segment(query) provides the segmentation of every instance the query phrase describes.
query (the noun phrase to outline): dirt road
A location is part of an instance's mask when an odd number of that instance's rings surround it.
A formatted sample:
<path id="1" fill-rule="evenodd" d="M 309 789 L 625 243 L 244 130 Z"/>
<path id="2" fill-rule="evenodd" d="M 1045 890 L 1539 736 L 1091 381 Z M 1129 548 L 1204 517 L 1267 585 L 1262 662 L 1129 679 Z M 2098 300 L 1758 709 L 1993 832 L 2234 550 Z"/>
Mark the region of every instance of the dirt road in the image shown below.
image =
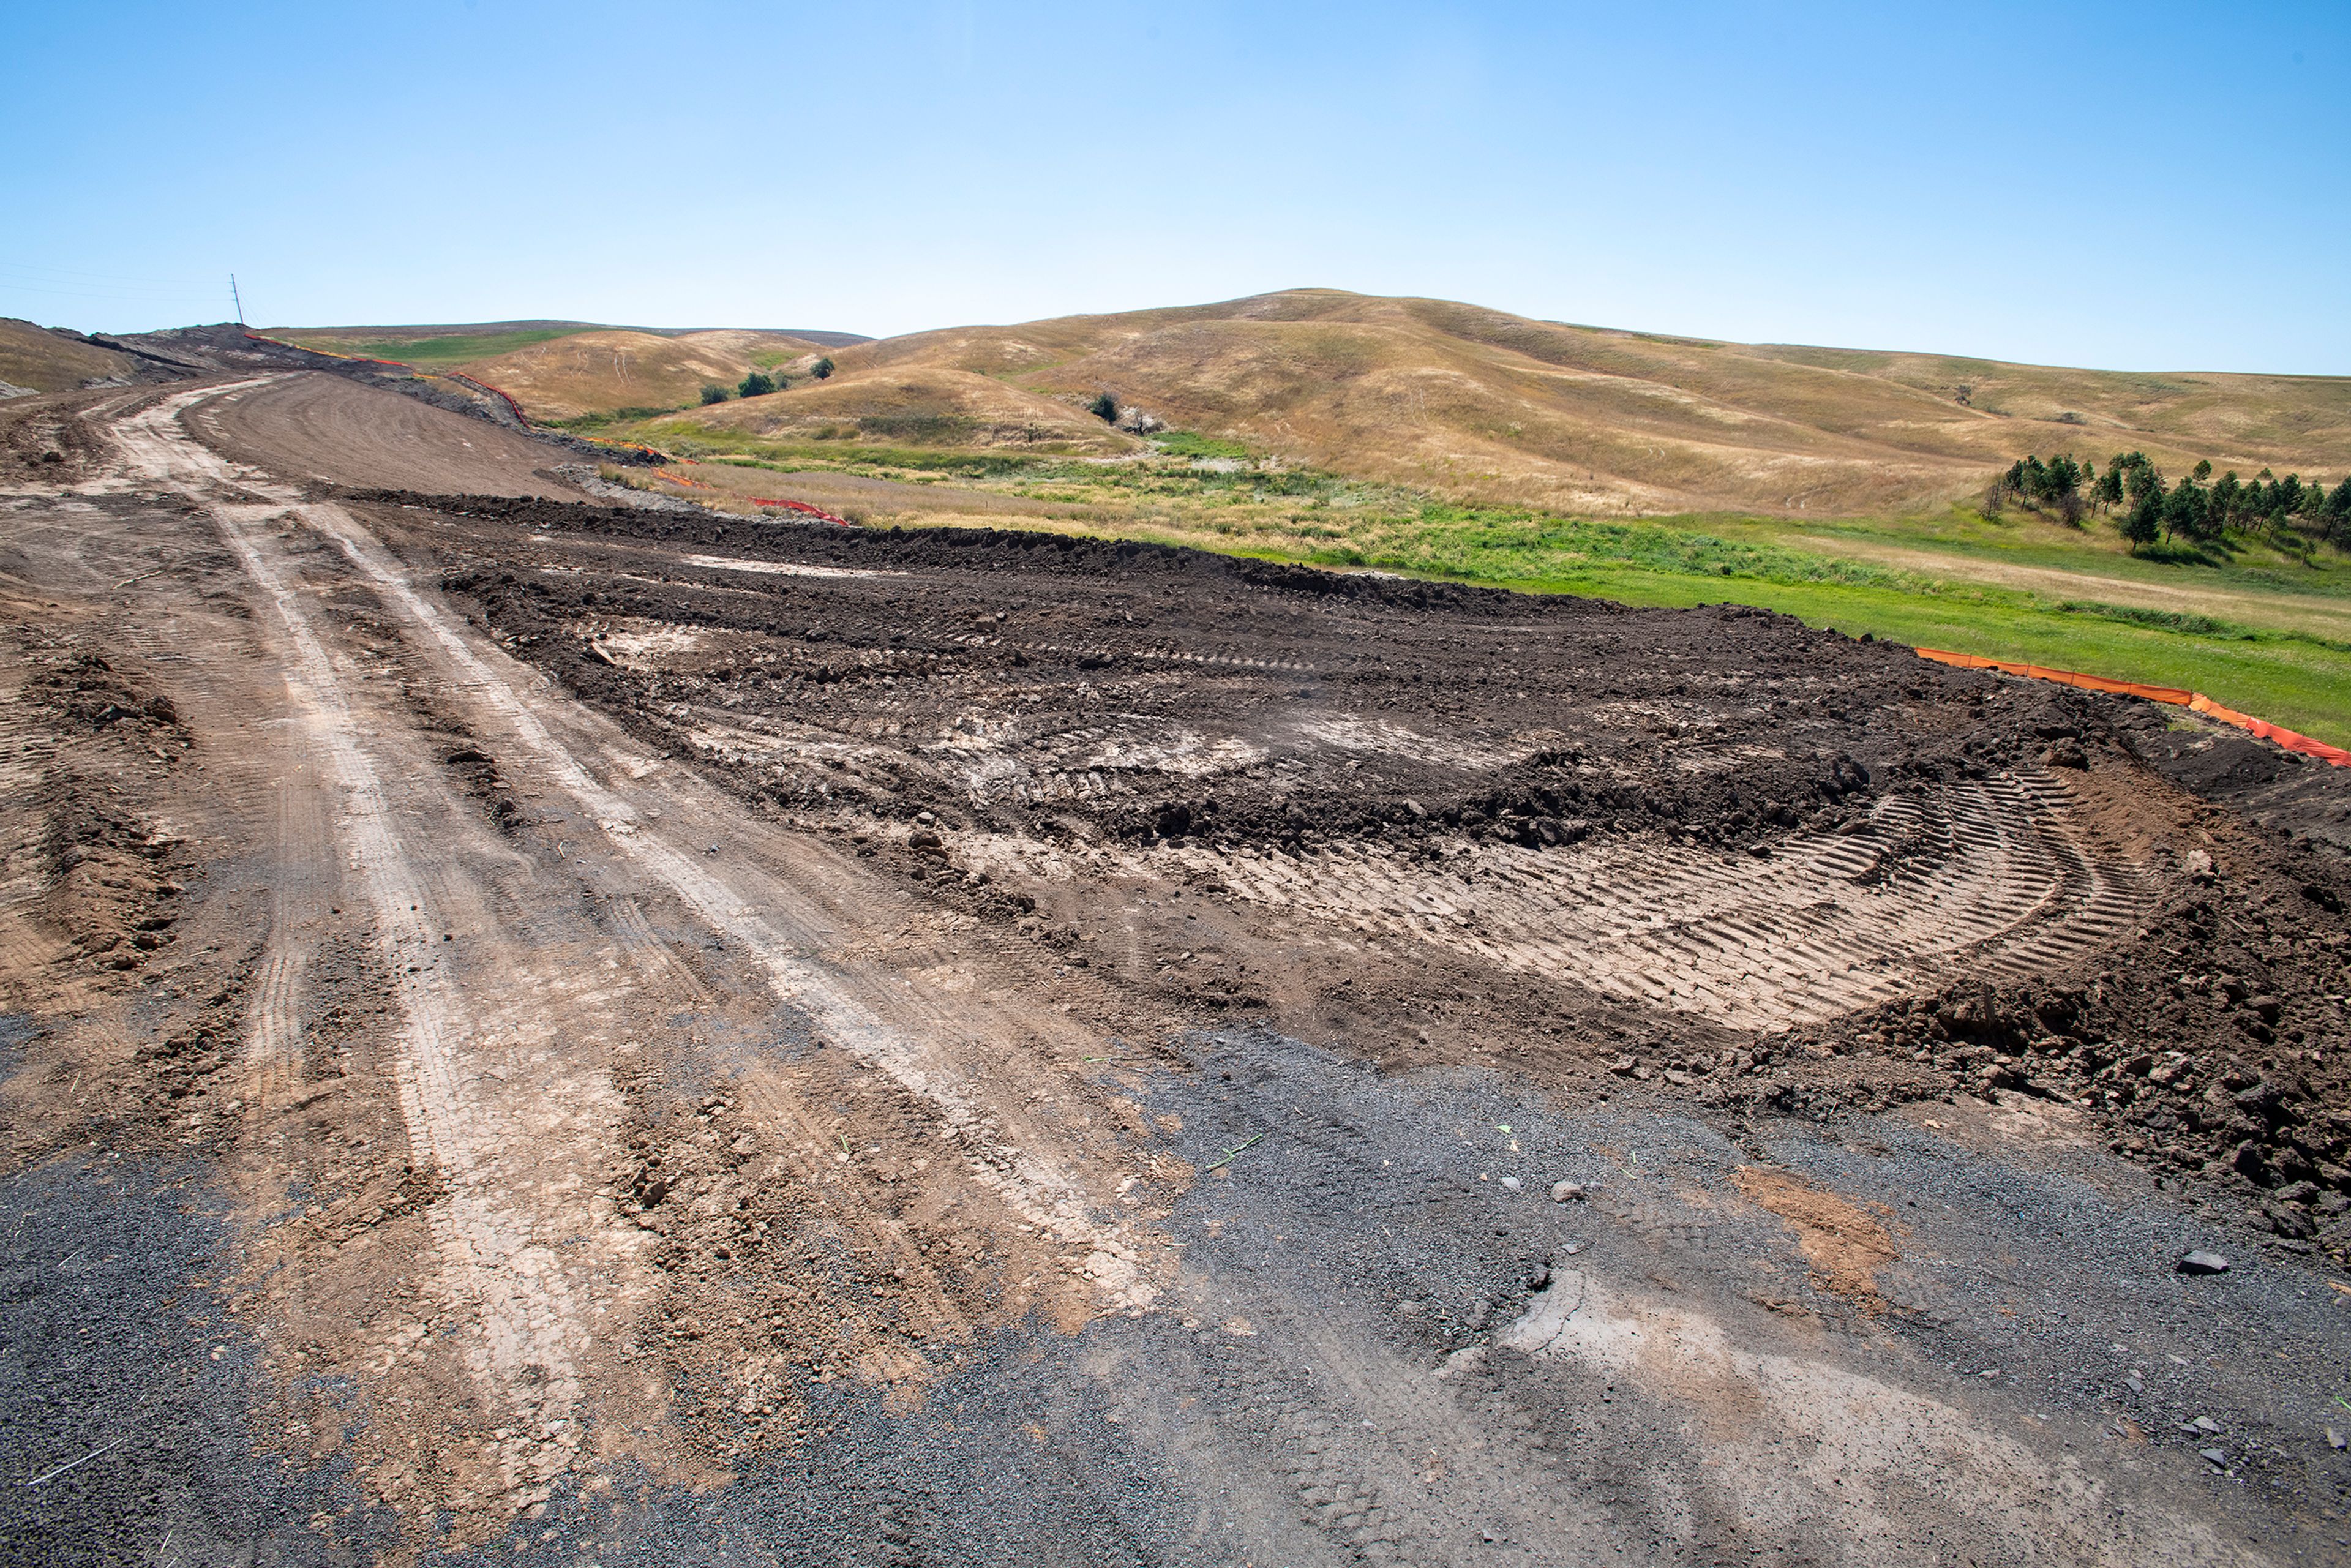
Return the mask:
<path id="1" fill-rule="evenodd" d="M 2324 1170 L 2337 1168 L 2339 863 L 2257 834 L 2148 774 L 2094 709 L 1740 612 L 1636 613 L 1013 536 L 827 532 L 574 506 L 546 448 L 456 415 L 382 419 L 372 390 L 308 375 L 54 398 L 12 413 L 0 492 L 1 1048 L 9 1061 L 1 1552 L 22 1562 L 538 1558 L 604 1563 L 2253 1563 L 2336 1559 L 2351 1470 L 2331 1441 L 2351 1291 L 2329 1285 Z M 2203 1156 L 2231 1124 L 2169 1109 L 2235 1073 L 2199 1035 L 2229 1021 L 2252 1070 L 2228 1103 L 2262 1175 Z M 2194 1067 L 2116 1072 L 2121 1019 Z M 2184 982 L 2141 1006 L 2150 949 Z M 2179 1272 L 2194 1248 L 2228 1253 L 2226 1274 Z"/>

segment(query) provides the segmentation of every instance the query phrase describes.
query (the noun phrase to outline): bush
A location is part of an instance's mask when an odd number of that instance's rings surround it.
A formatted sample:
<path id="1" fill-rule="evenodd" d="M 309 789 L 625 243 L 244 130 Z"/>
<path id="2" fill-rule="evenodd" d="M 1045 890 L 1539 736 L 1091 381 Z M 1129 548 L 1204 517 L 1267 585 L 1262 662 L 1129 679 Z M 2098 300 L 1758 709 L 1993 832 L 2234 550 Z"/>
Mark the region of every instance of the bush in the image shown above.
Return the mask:
<path id="1" fill-rule="evenodd" d="M 749 371 L 739 384 L 737 391 L 740 397 L 748 398 L 772 393 L 778 390 L 775 381 L 763 371 L 754 370 Z"/>
<path id="2" fill-rule="evenodd" d="M 816 380 L 820 381 L 829 379 L 835 370 L 834 362 L 828 357 L 819 359 L 810 369 L 810 374 Z"/>
<path id="3" fill-rule="evenodd" d="M 1097 394 L 1088 406 L 1089 412 L 1107 423 L 1115 423 L 1119 411 L 1119 405 L 1115 398 L 1106 391 Z"/>
<path id="4" fill-rule="evenodd" d="M 705 384 L 700 391 L 700 401 L 702 405 L 707 406 L 726 402 L 730 395 L 727 390 L 721 386 Z"/>

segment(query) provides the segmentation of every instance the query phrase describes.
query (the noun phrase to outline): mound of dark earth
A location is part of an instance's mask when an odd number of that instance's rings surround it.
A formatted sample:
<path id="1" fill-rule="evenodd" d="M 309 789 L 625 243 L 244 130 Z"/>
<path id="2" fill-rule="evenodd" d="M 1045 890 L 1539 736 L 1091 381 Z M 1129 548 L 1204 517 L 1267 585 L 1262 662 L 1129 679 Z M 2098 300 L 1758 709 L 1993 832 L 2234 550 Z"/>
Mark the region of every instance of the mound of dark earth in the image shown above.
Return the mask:
<path id="1" fill-rule="evenodd" d="M 2351 1245 L 2346 1166 L 2343 861 L 2329 849 L 2262 829 L 2196 798 L 2289 775 L 2339 812 L 2345 783 L 2259 742 L 2227 738 L 2185 767 L 2135 703 L 1947 667 L 1746 607 L 1655 612 L 1014 531 L 817 529 L 535 502 L 379 496 L 380 512 L 512 650 L 756 803 L 825 826 L 946 903 L 1136 987 L 1167 1007 L 1247 1016 L 1396 1065 L 1496 1057 L 1593 1093 L 1682 1092 L 1729 1109 L 1818 1113 L 1957 1094 L 2035 1098 L 2097 1119 L 2117 1152 L 2228 1190 L 2247 1219 L 2289 1246 Z M 1103 951 L 1105 902 L 1145 932 Z M 1300 962 L 1300 925 L 1340 938 Z M 1970 904 L 1988 874 L 2010 884 Z"/>

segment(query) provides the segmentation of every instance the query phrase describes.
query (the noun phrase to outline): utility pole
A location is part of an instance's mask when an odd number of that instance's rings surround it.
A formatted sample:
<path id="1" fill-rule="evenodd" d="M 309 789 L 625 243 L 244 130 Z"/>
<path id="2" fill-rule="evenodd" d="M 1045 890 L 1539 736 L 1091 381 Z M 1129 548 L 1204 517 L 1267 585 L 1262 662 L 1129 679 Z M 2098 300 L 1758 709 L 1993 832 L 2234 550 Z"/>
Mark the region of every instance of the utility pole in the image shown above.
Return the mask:
<path id="1" fill-rule="evenodd" d="M 238 292 L 235 276 L 232 272 L 230 278 L 237 324 L 241 326 L 245 325 L 245 319 L 241 303 L 241 296 Z"/>

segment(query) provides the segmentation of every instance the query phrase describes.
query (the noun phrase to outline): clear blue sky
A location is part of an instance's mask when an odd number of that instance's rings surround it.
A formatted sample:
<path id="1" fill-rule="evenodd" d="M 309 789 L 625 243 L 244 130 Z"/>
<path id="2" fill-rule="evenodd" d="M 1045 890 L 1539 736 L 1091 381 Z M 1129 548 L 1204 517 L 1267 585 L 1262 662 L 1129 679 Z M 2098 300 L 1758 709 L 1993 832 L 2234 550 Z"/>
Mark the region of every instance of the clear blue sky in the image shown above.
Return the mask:
<path id="1" fill-rule="evenodd" d="M 872 333 L 1217 299 L 1297 285 L 1460 298 L 1541 318 L 1743 340 L 1917 349 L 2090 366 L 2351 373 L 2351 5 L 1779 5 L 1698 4 L 1442 6 L 1257 5 L 602 5 L 430 0 L 392 5 L 84 4 L 12 9 L 0 113 L 0 312 L 98 330 L 225 319 L 231 269 L 256 325 L 429 322 L 551 317 L 647 324 L 833 327 Z"/>

